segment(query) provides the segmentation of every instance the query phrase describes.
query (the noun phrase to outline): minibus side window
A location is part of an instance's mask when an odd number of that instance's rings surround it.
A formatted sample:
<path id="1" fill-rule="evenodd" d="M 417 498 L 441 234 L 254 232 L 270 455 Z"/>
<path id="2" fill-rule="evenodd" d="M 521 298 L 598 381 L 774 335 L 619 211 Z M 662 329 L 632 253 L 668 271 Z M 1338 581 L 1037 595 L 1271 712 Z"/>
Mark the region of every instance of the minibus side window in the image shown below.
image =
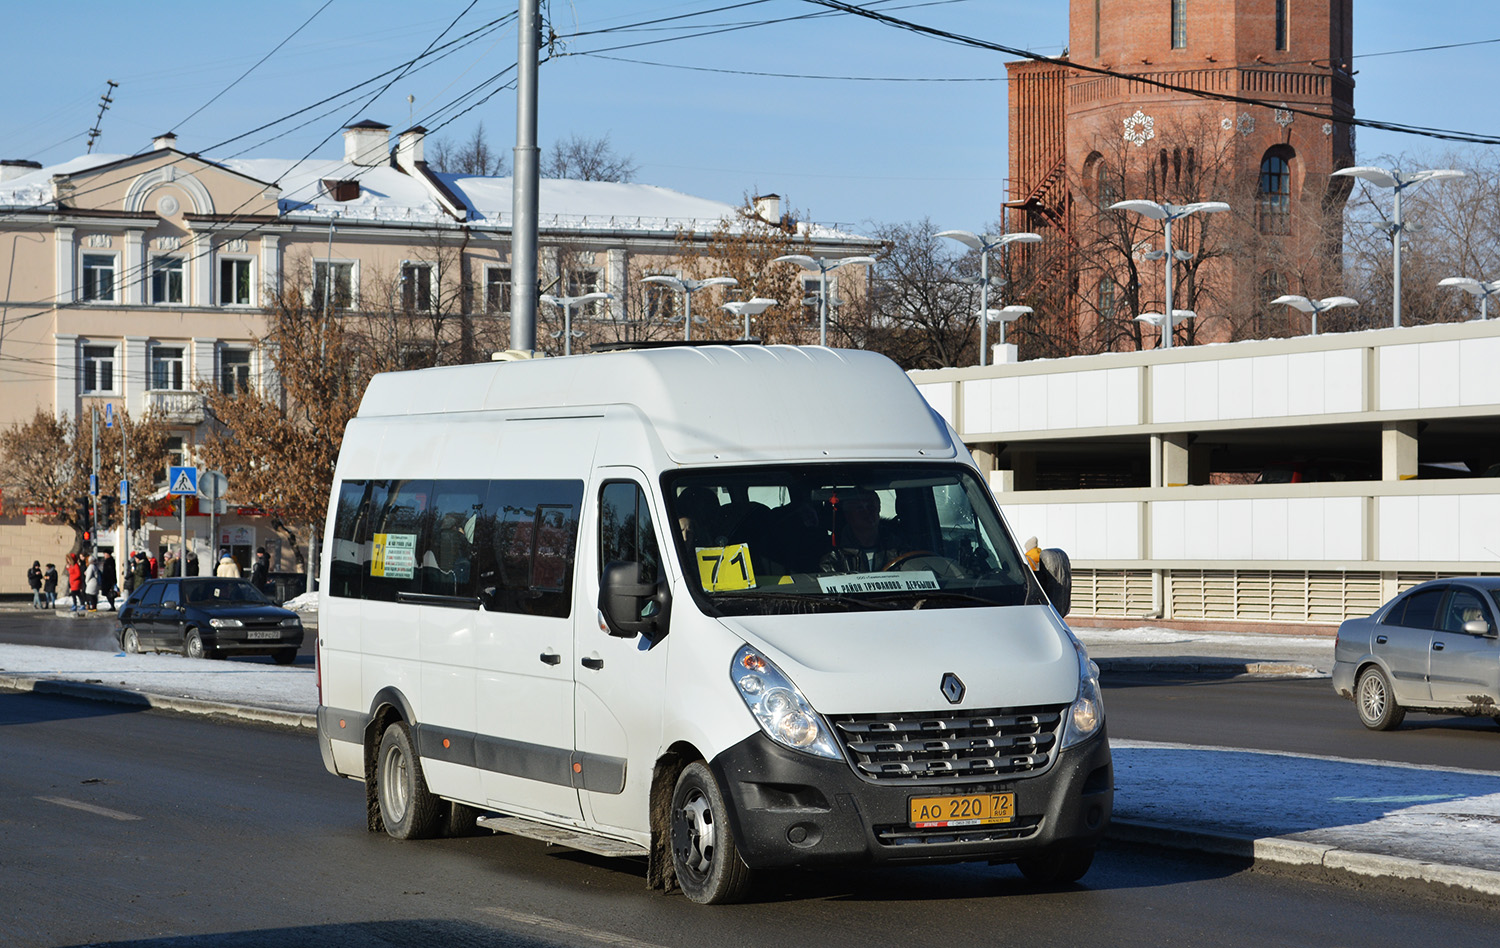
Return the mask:
<path id="1" fill-rule="evenodd" d="M 639 562 L 641 566 L 640 582 L 648 584 L 656 583 L 660 576 L 658 547 L 645 493 L 636 483 L 627 481 L 606 483 L 601 490 L 600 511 L 600 550 L 599 563 L 601 574 L 605 565 L 616 562 Z"/>
<path id="2" fill-rule="evenodd" d="M 476 562 L 481 549 L 488 550 L 482 543 L 488 533 L 483 522 L 486 518 L 485 500 L 489 486 L 488 482 L 475 480 L 440 480 L 433 483 L 433 496 L 429 519 L 432 528 L 421 539 L 422 551 L 418 560 L 422 592 L 428 595 L 468 598 L 477 597 L 476 572 L 486 572 L 490 568 L 487 562 Z"/>
<path id="3" fill-rule="evenodd" d="M 481 595 L 487 608 L 497 611 L 564 618 L 570 615 L 573 573 L 583 481 L 506 480 L 492 482 L 485 507 L 493 533 L 492 575 L 480 577 Z"/>
<path id="4" fill-rule="evenodd" d="M 420 578 L 418 572 L 418 543 L 427 522 L 433 483 L 429 480 L 389 481 L 384 501 L 373 521 L 370 533 L 371 543 L 367 568 L 363 582 L 364 599 L 394 601 L 402 593 L 420 592 Z"/>
<path id="5" fill-rule="evenodd" d="M 341 483 L 336 507 L 333 537 L 329 552 L 330 560 L 330 596 L 349 598 L 362 598 L 362 581 L 368 556 L 367 550 L 362 550 L 357 537 L 360 528 L 368 517 L 369 501 L 369 487 L 364 480 L 352 480 Z"/>

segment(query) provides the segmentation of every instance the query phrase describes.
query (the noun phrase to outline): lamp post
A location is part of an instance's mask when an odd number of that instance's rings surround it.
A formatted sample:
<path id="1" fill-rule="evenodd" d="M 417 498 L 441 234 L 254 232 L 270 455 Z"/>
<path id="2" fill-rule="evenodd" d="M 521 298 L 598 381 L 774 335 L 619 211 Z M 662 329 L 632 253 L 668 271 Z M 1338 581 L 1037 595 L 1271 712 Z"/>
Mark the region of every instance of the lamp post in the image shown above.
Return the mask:
<path id="1" fill-rule="evenodd" d="M 1171 310 L 1172 315 L 1170 319 L 1164 314 L 1155 312 L 1143 313 L 1135 317 L 1136 321 L 1156 327 L 1160 332 L 1160 337 L 1163 341 L 1159 348 L 1169 348 L 1173 327 L 1177 324 L 1189 319 L 1195 318 L 1196 312 L 1188 310 Z"/>
<path id="2" fill-rule="evenodd" d="M 1481 320 L 1487 320 L 1487 301 L 1490 296 L 1500 292 L 1500 281 L 1492 281 L 1488 282 L 1466 277 L 1450 277 L 1439 281 L 1439 286 L 1457 287 L 1475 296 L 1479 299 L 1481 307 Z"/>
<path id="3" fill-rule="evenodd" d="M 756 297 L 746 301 L 732 301 L 724 304 L 720 307 L 738 317 L 742 316 L 744 320 L 744 332 L 741 338 L 747 341 L 750 337 L 750 328 L 751 318 L 762 313 L 771 306 L 775 305 L 778 301 L 773 299 Z"/>
<path id="4" fill-rule="evenodd" d="M 1334 308 L 1359 306 L 1359 302 L 1352 298 L 1344 296 L 1336 296 L 1315 300 L 1299 295 L 1283 295 L 1271 301 L 1271 305 L 1282 304 L 1288 305 L 1303 312 L 1311 314 L 1312 318 L 1311 327 L 1311 335 L 1317 335 L 1317 318 L 1320 313 Z"/>
<path id="5" fill-rule="evenodd" d="M 781 262 L 794 263 L 802 269 L 820 273 L 819 313 L 820 334 L 819 345 L 826 346 L 827 298 L 827 274 L 846 265 L 860 264 L 871 265 L 877 261 L 871 256 L 855 256 L 837 259 L 822 257 L 817 258 L 801 254 L 792 254 L 774 258 L 772 262 Z"/>
<path id="6" fill-rule="evenodd" d="M 1018 320 L 1021 316 L 1032 314 L 1034 311 L 1032 307 L 1020 305 L 1011 305 L 998 308 L 991 308 L 980 311 L 982 323 L 996 323 L 999 327 L 999 346 L 1005 345 L 1005 334 L 1006 324 Z"/>
<path id="7" fill-rule="evenodd" d="M 977 234 L 961 230 L 946 230 L 935 235 L 955 240 L 980 253 L 981 261 L 980 285 L 981 289 L 980 313 L 984 318 L 980 318 L 980 355 L 978 365 L 982 367 L 986 365 L 988 357 L 987 330 L 989 308 L 988 293 L 990 282 L 988 268 L 988 254 L 993 249 L 999 248 L 1002 252 L 1002 272 L 1005 268 L 1004 253 L 1011 243 L 1036 243 L 1042 240 L 1040 235 L 1033 233 L 1014 233 L 995 236 Z M 1003 277 L 996 282 L 997 289 L 1007 284 Z M 1003 340 L 1004 322 L 1001 322 L 1002 344 Z"/>
<path id="8" fill-rule="evenodd" d="M 642 282 L 657 283 L 671 288 L 684 294 L 686 302 L 686 308 L 684 320 L 684 341 L 690 341 L 692 320 L 691 305 L 692 294 L 707 287 L 716 286 L 738 286 L 737 279 L 725 276 L 698 280 L 661 275 L 642 277 Z"/>
<path id="9" fill-rule="evenodd" d="M 1376 167 L 1361 166 L 1341 169 L 1331 172 L 1332 176 L 1356 177 L 1383 188 L 1392 188 L 1394 197 L 1392 224 L 1389 229 L 1393 247 L 1393 326 L 1399 328 L 1401 324 L 1401 244 L 1404 227 L 1401 211 L 1401 197 L 1405 189 L 1429 180 L 1443 180 L 1466 176 L 1465 172 L 1450 169 L 1425 170 L 1407 174 L 1398 169 L 1385 169 Z"/>
<path id="10" fill-rule="evenodd" d="M 553 305 L 561 309 L 564 315 L 564 330 L 559 334 L 553 333 L 554 337 L 561 335 L 564 341 L 564 356 L 571 355 L 571 339 L 575 335 L 571 328 L 571 314 L 573 306 L 600 300 L 610 300 L 614 298 L 612 294 L 605 292 L 592 292 L 586 294 L 570 297 L 544 294 L 539 297 L 539 301 Z M 582 336 L 581 332 L 576 335 Z"/>
<path id="11" fill-rule="evenodd" d="M 1171 228 L 1174 221 L 1199 212 L 1210 213 L 1230 210 L 1228 203 L 1212 201 L 1191 203 L 1182 205 L 1139 199 L 1122 201 L 1111 205 L 1109 209 L 1134 211 L 1149 219 L 1162 221 L 1164 228 L 1164 250 L 1160 252 L 1165 259 L 1165 311 L 1174 315 L 1172 320 L 1162 320 L 1168 324 L 1163 334 L 1162 348 L 1170 348 L 1172 343 L 1171 324 L 1192 316 L 1190 311 L 1173 310 L 1173 294 L 1174 288 L 1173 265 L 1175 259 L 1180 259 L 1172 250 Z M 1180 317 L 1179 313 L 1189 313 L 1189 317 Z M 1146 322 L 1152 321 L 1137 317 Z"/>

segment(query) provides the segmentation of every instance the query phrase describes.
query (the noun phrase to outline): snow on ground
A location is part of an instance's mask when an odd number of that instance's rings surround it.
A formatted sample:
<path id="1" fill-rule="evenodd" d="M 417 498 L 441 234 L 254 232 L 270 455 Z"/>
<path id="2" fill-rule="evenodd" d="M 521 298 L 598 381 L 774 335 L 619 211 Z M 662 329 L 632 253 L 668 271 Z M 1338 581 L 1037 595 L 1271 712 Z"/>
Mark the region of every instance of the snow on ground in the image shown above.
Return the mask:
<path id="1" fill-rule="evenodd" d="M 1165 646 L 1208 645 L 1218 647 L 1231 647 L 1240 652 L 1274 654 L 1279 651 L 1296 648 L 1326 648 L 1331 654 L 1334 642 L 1331 637 L 1271 634 L 1261 635 L 1212 631 L 1189 631 L 1143 626 L 1141 627 L 1115 629 L 1081 628 L 1074 630 L 1075 634 L 1088 645 L 1142 645 Z"/>

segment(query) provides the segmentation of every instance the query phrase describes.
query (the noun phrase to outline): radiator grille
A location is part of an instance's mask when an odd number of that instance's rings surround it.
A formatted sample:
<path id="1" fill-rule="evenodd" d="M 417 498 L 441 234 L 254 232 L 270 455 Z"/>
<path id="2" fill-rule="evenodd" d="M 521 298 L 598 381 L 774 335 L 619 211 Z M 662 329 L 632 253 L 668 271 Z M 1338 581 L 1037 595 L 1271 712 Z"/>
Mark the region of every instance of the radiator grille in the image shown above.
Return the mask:
<path id="1" fill-rule="evenodd" d="M 864 779 L 877 782 L 981 779 L 1032 774 L 1048 769 L 1055 755 L 1065 705 L 1041 708 L 988 710 L 958 713 L 928 712 L 882 715 L 852 715 L 832 718 L 832 724 L 854 768 Z"/>

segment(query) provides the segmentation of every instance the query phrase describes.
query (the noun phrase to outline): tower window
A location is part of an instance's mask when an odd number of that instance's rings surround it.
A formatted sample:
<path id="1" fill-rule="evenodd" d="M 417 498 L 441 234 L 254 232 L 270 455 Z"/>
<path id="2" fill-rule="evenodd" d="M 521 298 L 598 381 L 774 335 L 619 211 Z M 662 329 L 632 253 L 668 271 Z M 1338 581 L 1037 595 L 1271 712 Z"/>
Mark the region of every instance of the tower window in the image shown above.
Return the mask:
<path id="1" fill-rule="evenodd" d="M 1288 51 L 1288 0 L 1275 0 L 1275 50 L 1280 51 Z"/>
<path id="2" fill-rule="evenodd" d="M 1259 182 L 1259 223 L 1262 233 L 1277 235 L 1288 234 L 1291 188 L 1291 150 L 1282 145 L 1267 152 L 1262 161 Z"/>
<path id="3" fill-rule="evenodd" d="M 1102 0 L 1094 0 L 1093 11 L 1094 53 L 1094 59 L 1099 59 L 1101 55 L 1101 38 L 1100 33 L 1101 11 Z"/>
<path id="4" fill-rule="evenodd" d="M 1173 49 L 1182 49 L 1186 47 L 1186 0 L 1171 0 L 1171 45 Z"/>

